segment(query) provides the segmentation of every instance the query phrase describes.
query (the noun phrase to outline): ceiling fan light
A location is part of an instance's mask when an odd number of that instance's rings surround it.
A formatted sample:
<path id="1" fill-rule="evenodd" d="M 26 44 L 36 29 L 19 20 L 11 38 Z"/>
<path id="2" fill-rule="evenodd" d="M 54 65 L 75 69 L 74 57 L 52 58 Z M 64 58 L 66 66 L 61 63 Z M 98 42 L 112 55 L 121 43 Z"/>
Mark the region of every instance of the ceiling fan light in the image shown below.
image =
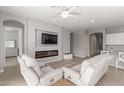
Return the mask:
<path id="1" fill-rule="evenodd" d="M 62 14 L 62 18 L 64 19 L 68 18 L 69 14 L 68 11 L 64 11 Z"/>
<path id="2" fill-rule="evenodd" d="M 68 18 L 68 15 L 64 13 L 62 15 L 63 20 L 64 19 Z"/>

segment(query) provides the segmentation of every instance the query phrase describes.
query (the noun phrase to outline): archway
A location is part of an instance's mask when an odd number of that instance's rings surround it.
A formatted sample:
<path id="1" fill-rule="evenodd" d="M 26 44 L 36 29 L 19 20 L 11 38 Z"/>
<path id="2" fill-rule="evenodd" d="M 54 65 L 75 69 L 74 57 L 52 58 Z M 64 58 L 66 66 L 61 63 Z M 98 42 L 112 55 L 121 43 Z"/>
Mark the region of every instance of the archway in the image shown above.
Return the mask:
<path id="1" fill-rule="evenodd" d="M 103 50 L 103 33 L 99 32 L 94 33 L 90 34 L 89 41 L 89 50 L 90 56 L 94 56 L 100 54 L 100 51 Z"/>
<path id="2" fill-rule="evenodd" d="M 14 58 L 15 57 L 14 61 L 15 59 L 16 61 L 16 56 L 17 56 L 23 53 L 24 51 L 24 24 L 22 24 L 22 23 L 15 20 L 5 20 L 4 22 L 3 20 L 4 39 L 5 40 L 4 43 L 4 55 L 5 53 L 4 59 L 5 57 L 4 67 L 7 66 L 7 65 L 8 60 L 5 59 L 9 59 L 10 62 L 10 58 Z M 10 65 L 14 65 L 17 63 L 12 64 L 14 63 L 8 63 Z"/>

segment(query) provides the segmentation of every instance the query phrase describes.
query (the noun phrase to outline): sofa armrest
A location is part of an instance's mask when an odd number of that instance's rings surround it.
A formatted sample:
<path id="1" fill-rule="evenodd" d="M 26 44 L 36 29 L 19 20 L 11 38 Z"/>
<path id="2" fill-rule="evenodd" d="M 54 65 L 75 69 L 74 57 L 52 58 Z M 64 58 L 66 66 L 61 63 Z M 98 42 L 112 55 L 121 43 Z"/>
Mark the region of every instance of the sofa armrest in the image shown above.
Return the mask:
<path id="1" fill-rule="evenodd" d="M 51 67 L 46 63 L 42 63 L 40 62 L 38 63 L 41 68 L 47 67 Z"/>
<path id="2" fill-rule="evenodd" d="M 21 73 L 25 80 L 28 86 L 35 86 L 39 84 L 40 82 L 40 81 L 37 75 L 33 70 L 29 69 L 24 69 L 26 70 L 22 70 Z"/>
<path id="3" fill-rule="evenodd" d="M 78 79 L 80 78 L 80 73 L 79 73 L 76 71 L 65 67 L 63 68 L 64 72 L 64 73 L 68 74 L 68 75 Z"/>
<path id="4" fill-rule="evenodd" d="M 90 67 L 87 67 L 85 71 L 83 71 L 85 72 L 81 74 L 81 76 L 80 80 L 82 81 L 84 85 L 88 85 L 91 81 L 94 81 L 92 78 L 95 73 L 93 68 L 89 66 Z"/>
<path id="5" fill-rule="evenodd" d="M 41 69 L 42 70 L 46 70 L 47 68 L 47 71 L 51 71 L 55 69 L 51 68 L 48 64 L 40 63 L 42 62 L 38 63 Z"/>
<path id="6" fill-rule="evenodd" d="M 44 80 L 52 77 L 58 74 L 63 73 L 63 69 L 56 69 L 58 70 L 53 70 L 48 73 L 47 73 L 42 76 L 41 75 L 40 81 L 44 81 Z"/>

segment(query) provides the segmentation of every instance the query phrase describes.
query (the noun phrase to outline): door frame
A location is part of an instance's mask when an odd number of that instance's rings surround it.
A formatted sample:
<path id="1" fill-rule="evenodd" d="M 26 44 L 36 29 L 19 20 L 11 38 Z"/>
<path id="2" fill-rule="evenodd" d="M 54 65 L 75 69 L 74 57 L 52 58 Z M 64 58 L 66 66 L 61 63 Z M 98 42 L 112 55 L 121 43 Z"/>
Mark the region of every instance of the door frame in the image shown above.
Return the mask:
<path id="1" fill-rule="evenodd" d="M 89 56 L 93 56 L 91 54 L 91 36 L 95 34 L 100 33 L 104 36 L 104 34 L 102 33 L 104 32 L 97 32 L 89 34 Z M 103 41 L 102 39 L 103 42 L 103 46 L 104 44 L 104 38 L 103 36 Z M 103 47 L 102 45 L 103 49 L 105 48 Z"/>
<path id="2" fill-rule="evenodd" d="M 5 32 L 6 29 L 10 30 L 14 30 L 13 29 L 17 31 L 18 31 L 18 51 L 17 51 L 19 56 L 20 54 L 21 56 L 23 49 L 23 47 L 22 40 L 23 42 L 22 38 L 23 40 L 22 35 L 22 31 L 24 31 L 20 28 L 12 27 L 6 26 L 2 27 L 4 28 L 4 43 L 5 41 L 5 34 L 6 30 Z M 4 46 L 4 61 L 5 59 L 5 44 Z M 5 66 L 5 60 L 4 62 L 4 68 Z"/>

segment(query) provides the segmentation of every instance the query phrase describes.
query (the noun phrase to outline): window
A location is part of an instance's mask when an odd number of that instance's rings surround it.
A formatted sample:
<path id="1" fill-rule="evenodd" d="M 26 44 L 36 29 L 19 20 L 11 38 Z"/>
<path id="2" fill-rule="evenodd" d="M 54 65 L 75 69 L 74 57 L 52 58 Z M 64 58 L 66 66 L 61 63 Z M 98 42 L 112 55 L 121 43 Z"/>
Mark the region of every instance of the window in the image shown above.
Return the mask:
<path id="1" fill-rule="evenodd" d="M 14 41 L 10 40 L 9 41 L 5 41 L 5 48 L 15 48 L 15 41 L 13 40 Z"/>

